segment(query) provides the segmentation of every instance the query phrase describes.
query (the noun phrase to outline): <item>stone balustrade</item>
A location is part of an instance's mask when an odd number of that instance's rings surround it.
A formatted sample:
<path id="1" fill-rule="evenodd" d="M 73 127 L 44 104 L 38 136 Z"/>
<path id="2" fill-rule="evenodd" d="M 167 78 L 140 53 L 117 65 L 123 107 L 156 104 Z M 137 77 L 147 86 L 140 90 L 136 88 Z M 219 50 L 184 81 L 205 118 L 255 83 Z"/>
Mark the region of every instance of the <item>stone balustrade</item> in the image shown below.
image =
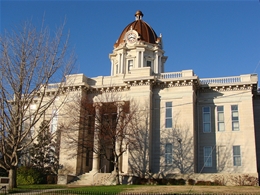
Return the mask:
<path id="1" fill-rule="evenodd" d="M 193 70 L 184 70 L 180 72 L 175 72 L 161 73 L 162 74 L 158 75 L 158 79 L 168 79 L 177 78 L 186 77 L 190 77 L 195 76 L 193 72 Z"/>
<path id="2" fill-rule="evenodd" d="M 60 87 L 60 83 L 57 83 L 53 84 L 48 84 L 47 87 L 48 90 L 53 89 L 58 89 Z"/>
<path id="3" fill-rule="evenodd" d="M 214 78 L 210 78 L 200 79 L 200 83 L 203 84 L 218 84 L 233 83 L 237 83 L 241 82 L 241 77 L 239 76 L 234 76 L 232 77 L 226 77 Z"/>
<path id="4" fill-rule="evenodd" d="M 244 74 L 246 75 L 235 76 L 227 77 L 211 78 L 200 79 L 200 84 L 204 85 L 209 84 L 224 84 L 241 83 L 257 83 L 257 74 Z"/>
<path id="5" fill-rule="evenodd" d="M 159 75 L 158 76 L 159 79 L 165 79 L 178 78 L 182 77 L 182 72 L 171 72 L 169 73 L 162 73 Z"/>

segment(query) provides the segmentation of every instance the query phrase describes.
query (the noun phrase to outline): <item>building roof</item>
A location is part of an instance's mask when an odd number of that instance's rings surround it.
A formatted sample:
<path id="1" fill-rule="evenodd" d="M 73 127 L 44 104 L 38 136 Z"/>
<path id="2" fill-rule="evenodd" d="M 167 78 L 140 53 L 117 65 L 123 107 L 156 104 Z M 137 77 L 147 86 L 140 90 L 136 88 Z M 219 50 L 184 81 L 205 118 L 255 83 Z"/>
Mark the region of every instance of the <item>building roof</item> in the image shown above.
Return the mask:
<path id="1" fill-rule="evenodd" d="M 119 46 L 120 44 L 125 42 L 125 36 L 126 32 L 130 30 L 136 30 L 139 36 L 139 40 L 142 41 L 149 43 L 155 44 L 159 42 L 160 37 L 158 37 L 152 27 L 144 21 L 142 20 L 143 16 L 143 14 L 142 12 L 138 10 L 135 14 L 135 21 L 132 22 L 126 26 L 120 35 L 117 41 L 114 45 L 115 48 Z"/>

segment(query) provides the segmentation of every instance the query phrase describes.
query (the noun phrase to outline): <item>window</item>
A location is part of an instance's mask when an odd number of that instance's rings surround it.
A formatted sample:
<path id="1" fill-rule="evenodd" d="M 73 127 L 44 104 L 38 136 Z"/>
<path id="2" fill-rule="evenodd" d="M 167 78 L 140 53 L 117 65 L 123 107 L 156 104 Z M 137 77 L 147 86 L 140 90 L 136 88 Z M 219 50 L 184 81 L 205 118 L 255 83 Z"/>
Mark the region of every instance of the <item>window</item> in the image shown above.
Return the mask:
<path id="1" fill-rule="evenodd" d="M 210 107 L 203 107 L 203 131 L 204 133 L 208 133 L 211 132 L 211 118 Z"/>
<path id="2" fill-rule="evenodd" d="M 133 67 L 133 60 L 128 60 L 128 71 L 130 72 Z"/>
<path id="3" fill-rule="evenodd" d="M 225 131 L 224 118 L 224 106 L 217 106 L 217 119 L 218 131 Z"/>
<path id="4" fill-rule="evenodd" d="M 204 148 L 204 166 L 207 167 L 212 167 L 212 147 L 207 147 L 209 146 L 205 147 Z"/>
<path id="5" fill-rule="evenodd" d="M 165 146 L 165 161 L 166 165 L 172 164 L 172 144 L 171 143 L 167 143 Z"/>
<path id="6" fill-rule="evenodd" d="M 90 153 L 90 149 L 88 148 L 87 147 L 86 156 L 86 166 L 89 166 Z"/>
<path id="7" fill-rule="evenodd" d="M 172 102 L 166 102 L 166 108 L 165 113 L 166 111 L 165 120 L 165 128 L 172 128 Z"/>
<path id="8" fill-rule="evenodd" d="M 51 133 L 55 133 L 57 129 L 58 115 L 56 108 L 54 111 L 53 109 L 52 118 L 52 119 L 50 127 L 50 131 Z"/>
<path id="9" fill-rule="evenodd" d="M 240 146 L 233 146 L 233 165 L 236 166 L 241 166 L 241 155 Z"/>
<path id="10" fill-rule="evenodd" d="M 147 67 L 151 67 L 151 61 L 147 61 Z"/>
<path id="11" fill-rule="evenodd" d="M 93 128 L 94 130 L 95 119 L 92 115 L 88 115 L 88 122 L 87 120 L 88 127 L 87 128 L 88 134 L 90 134 L 94 131 Z"/>
<path id="12" fill-rule="evenodd" d="M 238 105 L 231 105 L 231 109 L 232 121 L 232 130 L 235 131 L 239 131 L 239 118 L 238 109 Z"/>

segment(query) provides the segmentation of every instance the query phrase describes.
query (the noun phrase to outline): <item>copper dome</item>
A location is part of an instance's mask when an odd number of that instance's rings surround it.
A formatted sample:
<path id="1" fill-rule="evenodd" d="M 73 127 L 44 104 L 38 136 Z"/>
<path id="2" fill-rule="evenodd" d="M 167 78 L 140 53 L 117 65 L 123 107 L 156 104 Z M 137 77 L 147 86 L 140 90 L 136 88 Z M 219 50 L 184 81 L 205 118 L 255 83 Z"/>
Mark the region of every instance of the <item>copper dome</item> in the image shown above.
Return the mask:
<path id="1" fill-rule="evenodd" d="M 114 46 L 115 48 L 117 47 L 122 43 L 124 43 L 125 36 L 126 32 L 132 29 L 133 30 L 137 31 L 139 35 L 139 40 L 150 43 L 155 44 L 158 38 L 155 32 L 150 26 L 150 25 L 145 22 L 142 20 L 143 14 L 142 12 L 138 10 L 135 15 L 136 20 L 125 27 L 118 39 Z"/>

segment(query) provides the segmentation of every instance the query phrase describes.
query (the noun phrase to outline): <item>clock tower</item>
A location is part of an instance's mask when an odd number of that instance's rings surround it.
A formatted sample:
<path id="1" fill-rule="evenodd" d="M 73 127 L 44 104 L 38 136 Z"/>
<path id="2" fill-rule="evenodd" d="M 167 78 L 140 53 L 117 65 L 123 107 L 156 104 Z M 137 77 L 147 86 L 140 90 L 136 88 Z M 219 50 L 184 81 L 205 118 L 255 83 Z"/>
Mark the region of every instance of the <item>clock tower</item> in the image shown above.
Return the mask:
<path id="1" fill-rule="evenodd" d="M 164 72 L 164 64 L 167 58 L 164 54 L 162 39 L 161 35 L 158 37 L 154 30 L 143 20 L 143 14 L 140 10 L 135 13 L 135 20 L 126 26 L 120 35 L 118 39 L 114 45 L 113 53 L 109 55 L 111 62 L 111 76 L 131 74 L 133 70 L 141 69 L 146 67 L 150 68 L 151 74 L 156 75 Z"/>

